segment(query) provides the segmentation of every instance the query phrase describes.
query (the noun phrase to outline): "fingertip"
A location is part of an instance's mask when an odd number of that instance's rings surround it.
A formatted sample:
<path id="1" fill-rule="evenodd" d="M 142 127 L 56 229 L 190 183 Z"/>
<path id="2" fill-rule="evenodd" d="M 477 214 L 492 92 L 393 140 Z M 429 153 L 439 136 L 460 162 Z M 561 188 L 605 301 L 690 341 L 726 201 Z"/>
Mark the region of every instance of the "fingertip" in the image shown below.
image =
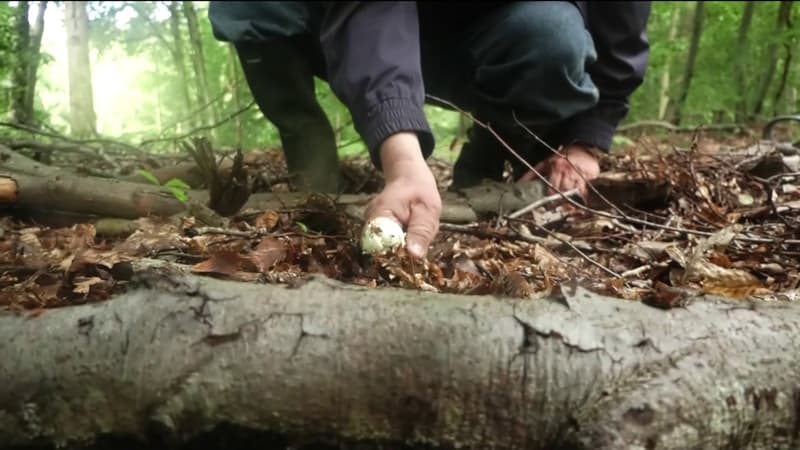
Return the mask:
<path id="1" fill-rule="evenodd" d="M 412 256 L 419 258 L 423 258 L 426 256 L 427 250 L 423 245 L 417 242 L 411 241 L 407 244 L 407 249 Z"/>

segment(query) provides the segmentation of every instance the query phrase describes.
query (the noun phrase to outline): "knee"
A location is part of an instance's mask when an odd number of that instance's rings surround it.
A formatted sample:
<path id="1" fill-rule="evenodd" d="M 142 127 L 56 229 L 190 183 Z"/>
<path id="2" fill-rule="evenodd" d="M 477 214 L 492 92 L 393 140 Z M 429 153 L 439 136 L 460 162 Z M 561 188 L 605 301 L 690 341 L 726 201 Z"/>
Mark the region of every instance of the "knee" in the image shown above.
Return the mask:
<path id="1" fill-rule="evenodd" d="M 515 9 L 509 17 L 504 27 L 510 40 L 520 46 L 519 53 L 533 67 L 538 68 L 537 72 L 552 76 L 554 72 L 565 75 L 572 80 L 579 80 L 584 77 L 587 65 L 597 58 L 592 38 L 586 29 L 580 12 L 572 3 L 563 1 L 545 1 L 541 2 L 517 2 Z"/>

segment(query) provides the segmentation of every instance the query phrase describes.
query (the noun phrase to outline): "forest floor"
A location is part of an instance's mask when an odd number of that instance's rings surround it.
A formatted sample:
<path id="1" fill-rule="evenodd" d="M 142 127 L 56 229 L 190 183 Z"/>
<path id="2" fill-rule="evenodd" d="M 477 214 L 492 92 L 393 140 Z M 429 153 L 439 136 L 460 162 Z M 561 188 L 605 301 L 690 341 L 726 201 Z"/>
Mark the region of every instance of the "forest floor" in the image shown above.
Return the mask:
<path id="1" fill-rule="evenodd" d="M 710 133 L 665 135 L 639 134 L 601 161 L 601 171 L 629 181 L 622 196 L 648 200 L 591 207 L 552 201 L 518 218 L 499 217 L 474 224 L 443 227 L 424 261 L 411 259 L 401 250 L 381 258 L 362 255 L 359 244 L 360 224 L 330 201 L 315 201 L 302 208 L 279 210 L 241 210 L 224 229 L 207 227 L 188 216 L 177 219 L 140 218 L 127 233 L 110 237 L 99 231 L 96 220 L 60 226 L 7 211 L 0 219 L 0 307 L 39 314 L 46 309 L 106 300 L 127 287 L 135 260 L 163 260 L 197 274 L 255 283 L 294 283 L 316 272 L 344 282 L 377 288 L 391 286 L 435 292 L 496 295 L 529 300 L 554 292 L 564 281 L 572 280 L 594 292 L 666 308 L 680 306 L 684 299 L 701 292 L 742 299 L 755 298 L 770 301 L 798 301 L 800 290 L 800 177 L 784 166 L 775 170 L 763 154 L 753 152 L 758 133 Z M 252 192 L 285 190 L 286 169 L 279 151 L 251 152 L 246 169 L 254 183 Z M 382 179 L 365 157 L 344 159 L 342 167 L 350 192 L 375 193 L 382 187 Z M 153 170 L 188 161 L 188 157 L 160 155 L 126 161 L 120 175 L 142 168 Z M 107 160 L 74 153 L 57 165 L 108 171 Z M 442 158 L 429 160 L 442 190 L 450 183 L 451 165 Z"/>

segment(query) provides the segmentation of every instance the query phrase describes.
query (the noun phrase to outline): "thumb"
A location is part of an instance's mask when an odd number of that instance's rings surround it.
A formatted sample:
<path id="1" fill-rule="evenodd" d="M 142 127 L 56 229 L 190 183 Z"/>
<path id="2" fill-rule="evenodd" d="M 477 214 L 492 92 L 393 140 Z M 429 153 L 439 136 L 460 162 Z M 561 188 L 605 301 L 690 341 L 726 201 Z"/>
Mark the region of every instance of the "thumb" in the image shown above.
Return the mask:
<path id="1" fill-rule="evenodd" d="M 410 216 L 407 229 L 407 250 L 414 256 L 421 258 L 425 257 L 428 248 L 438 232 L 439 224 L 439 215 L 436 210 L 422 203 L 418 203 L 411 205 Z"/>

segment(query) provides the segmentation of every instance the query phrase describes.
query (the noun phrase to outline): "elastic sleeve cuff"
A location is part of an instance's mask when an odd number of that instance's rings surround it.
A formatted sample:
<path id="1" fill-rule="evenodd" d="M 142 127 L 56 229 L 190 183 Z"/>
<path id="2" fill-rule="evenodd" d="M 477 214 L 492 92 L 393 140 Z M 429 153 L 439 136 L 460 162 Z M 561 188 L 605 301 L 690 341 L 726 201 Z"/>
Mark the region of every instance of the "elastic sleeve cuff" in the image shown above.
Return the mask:
<path id="1" fill-rule="evenodd" d="M 596 117 L 586 116 L 588 117 L 577 117 L 570 121 L 569 125 L 566 127 L 561 139 L 563 144 L 568 145 L 574 143 L 579 143 L 596 147 L 604 152 L 609 152 L 611 148 L 614 135 L 616 131 L 616 126 L 605 120 L 600 119 Z"/>
<path id="2" fill-rule="evenodd" d="M 423 110 L 414 102 L 409 99 L 387 99 L 376 105 L 366 118 L 356 123 L 358 130 L 369 150 L 371 159 L 376 168 L 382 171 L 380 156 L 380 147 L 384 140 L 390 136 L 399 132 L 416 132 L 419 139 L 423 156 L 426 160 L 432 154 L 435 144 L 435 139 Z"/>

